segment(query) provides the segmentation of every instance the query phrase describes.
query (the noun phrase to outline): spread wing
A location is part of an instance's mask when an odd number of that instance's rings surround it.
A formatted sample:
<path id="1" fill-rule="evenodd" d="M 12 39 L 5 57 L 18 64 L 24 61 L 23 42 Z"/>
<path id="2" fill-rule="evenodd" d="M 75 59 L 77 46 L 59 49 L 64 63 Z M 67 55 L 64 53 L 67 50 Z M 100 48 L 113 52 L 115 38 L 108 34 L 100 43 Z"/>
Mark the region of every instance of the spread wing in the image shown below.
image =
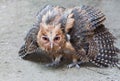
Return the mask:
<path id="1" fill-rule="evenodd" d="M 99 10 L 92 7 L 87 6 L 83 6 L 80 8 L 78 7 L 73 9 L 72 12 L 74 15 L 75 22 L 73 28 L 67 33 L 69 33 L 71 37 L 70 41 L 74 48 L 76 49 L 78 57 L 80 57 L 80 60 L 85 62 L 88 61 L 89 61 L 96 65 L 100 67 L 107 66 L 117 66 L 119 69 L 120 67 L 118 55 L 119 52 L 120 54 L 120 50 L 116 47 L 115 48 L 114 41 L 115 43 L 115 38 L 108 30 L 103 24 L 103 23 L 105 19 L 105 15 Z M 84 50 L 86 52 L 82 53 L 84 52 L 80 52 Z"/>
<path id="2" fill-rule="evenodd" d="M 102 25 L 100 26 L 99 27 L 95 29 L 95 34 L 94 39 L 98 44 L 99 53 L 98 53 L 96 58 L 91 60 L 90 61 L 94 64 L 100 67 L 107 66 L 116 66 L 120 68 L 120 66 L 118 66 L 118 60 L 119 62 L 118 55 L 118 54 L 120 51 L 117 47 L 114 46 L 114 43 L 116 38 L 109 32 L 107 28 L 106 29 L 104 25 Z"/>

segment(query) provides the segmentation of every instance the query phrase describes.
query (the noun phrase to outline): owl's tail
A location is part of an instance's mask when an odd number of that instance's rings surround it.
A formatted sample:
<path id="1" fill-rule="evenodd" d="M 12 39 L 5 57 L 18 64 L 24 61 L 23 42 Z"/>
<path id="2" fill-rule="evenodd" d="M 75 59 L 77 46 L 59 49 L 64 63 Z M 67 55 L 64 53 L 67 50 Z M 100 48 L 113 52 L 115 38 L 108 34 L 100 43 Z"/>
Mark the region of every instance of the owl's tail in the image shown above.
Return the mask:
<path id="1" fill-rule="evenodd" d="M 118 48 L 114 46 L 115 38 L 104 26 L 105 25 L 102 25 L 98 27 L 95 31 L 95 35 L 94 39 L 98 45 L 99 52 L 96 57 L 95 59 L 91 60 L 90 61 L 94 64 L 100 67 L 104 67 L 113 66 L 111 67 L 115 66 L 119 68 L 120 70 L 120 65 L 118 55 L 119 52 L 120 54 L 120 49 L 118 49 Z"/>

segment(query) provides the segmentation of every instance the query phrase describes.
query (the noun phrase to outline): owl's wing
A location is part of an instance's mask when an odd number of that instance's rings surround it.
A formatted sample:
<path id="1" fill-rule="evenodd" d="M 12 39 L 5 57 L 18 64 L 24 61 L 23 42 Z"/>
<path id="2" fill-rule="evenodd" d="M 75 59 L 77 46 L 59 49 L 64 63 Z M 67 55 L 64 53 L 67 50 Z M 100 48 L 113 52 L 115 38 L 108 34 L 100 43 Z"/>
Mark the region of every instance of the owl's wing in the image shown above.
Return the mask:
<path id="1" fill-rule="evenodd" d="M 26 36 L 24 40 L 25 42 L 22 46 L 19 51 L 19 56 L 21 56 L 23 58 L 27 55 L 29 54 L 36 53 L 38 49 L 38 46 L 36 41 L 36 37 L 38 30 L 38 29 L 39 28 L 35 27 L 31 29 L 30 29 Z"/>
<path id="2" fill-rule="evenodd" d="M 76 50 L 77 51 L 78 51 L 78 55 L 82 58 L 81 59 L 87 58 L 85 59 L 89 58 L 87 59 L 95 58 L 97 53 L 98 53 L 98 50 L 97 45 L 93 38 L 94 36 L 94 30 L 102 24 L 103 24 L 103 22 L 105 19 L 105 15 L 99 10 L 93 7 L 87 6 L 84 6 L 80 7 L 76 7 L 72 9 L 71 14 L 72 12 L 74 16 L 72 17 L 75 19 L 74 26 L 72 27 L 68 33 L 68 35 L 69 33 L 71 38 L 70 41 L 71 43 Z M 84 54 L 80 54 L 80 53 L 81 52 L 77 50 L 82 50 L 81 49 L 85 51 Z"/>
<path id="3" fill-rule="evenodd" d="M 103 22 L 105 19 L 105 15 L 99 10 L 93 7 L 87 6 L 83 6 L 81 7 L 76 7 L 72 10 L 71 14 L 72 12 L 74 14 L 74 18 L 75 20 L 74 25 L 71 30 L 72 31 L 69 31 L 70 36 L 71 34 L 71 39 L 79 39 L 80 38 L 82 40 L 89 35 L 95 34 L 93 33 L 96 28 L 100 25 L 104 23 Z"/>
<path id="4" fill-rule="evenodd" d="M 116 47 L 115 47 L 114 43 L 116 38 L 109 32 L 107 28 L 106 29 L 104 25 L 102 25 L 100 26 L 99 27 L 95 29 L 95 31 L 94 42 L 95 40 L 98 44 L 99 53 L 98 53 L 96 58 L 91 60 L 90 61 L 94 64 L 100 67 L 107 66 L 118 66 L 116 67 L 120 68 L 120 64 L 118 67 L 119 58 L 118 60 L 118 53 L 120 53 L 120 50 Z"/>

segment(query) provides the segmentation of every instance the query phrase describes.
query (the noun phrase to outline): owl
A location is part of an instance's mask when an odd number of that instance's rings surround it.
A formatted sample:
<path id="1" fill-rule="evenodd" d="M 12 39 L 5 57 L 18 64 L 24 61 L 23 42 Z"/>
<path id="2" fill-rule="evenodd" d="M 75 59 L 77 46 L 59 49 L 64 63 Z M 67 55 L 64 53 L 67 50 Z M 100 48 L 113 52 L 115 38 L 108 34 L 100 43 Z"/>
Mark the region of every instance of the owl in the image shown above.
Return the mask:
<path id="1" fill-rule="evenodd" d="M 52 63 L 46 65 L 49 66 L 55 66 L 60 64 L 61 58 L 69 58 L 74 62 L 70 64 L 67 66 L 70 68 L 75 66 L 79 68 L 81 63 L 90 62 L 100 67 L 109 66 L 115 66 L 119 67 L 118 62 L 119 60 L 117 56 L 119 52 L 120 52 L 118 48 L 114 46 L 114 42 L 115 38 L 108 30 L 104 25 L 103 23 L 105 20 L 106 19 L 105 16 L 100 10 L 93 7 L 87 6 L 85 6 L 70 8 L 67 9 L 62 7 L 49 5 L 46 6 L 38 12 L 37 18 L 37 22 L 33 25 L 33 27 L 28 33 L 25 38 L 25 44 L 21 47 L 19 51 L 19 55 L 23 58 L 24 58 L 33 53 L 35 54 L 36 53 L 39 51 L 39 53 L 47 54 L 52 60 Z"/>

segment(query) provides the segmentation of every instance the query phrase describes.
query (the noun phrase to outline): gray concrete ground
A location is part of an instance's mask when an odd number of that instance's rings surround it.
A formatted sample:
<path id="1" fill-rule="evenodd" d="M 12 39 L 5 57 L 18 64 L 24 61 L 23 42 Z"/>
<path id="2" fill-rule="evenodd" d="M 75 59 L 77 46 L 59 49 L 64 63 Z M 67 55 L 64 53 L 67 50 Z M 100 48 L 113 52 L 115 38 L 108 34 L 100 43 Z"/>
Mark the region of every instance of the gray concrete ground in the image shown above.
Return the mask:
<path id="1" fill-rule="evenodd" d="M 119 70 L 116 68 L 100 68 L 88 66 L 84 66 L 79 69 L 75 68 L 73 68 L 69 69 L 65 66 L 58 69 L 49 68 L 45 67 L 43 63 L 39 62 L 35 62 L 21 59 L 18 55 L 18 51 L 21 46 L 23 42 L 23 38 L 24 38 L 27 32 L 31 27 L 35 20 L 35 15 L 40 8 L 44 5 L 48 4 L 59 5 L 65 7 L 72 7 L 81 5 L 85 4 L 87 5 L 91 5 L 100 9 L 106 14 L 107 19 L 105 23 L 107 28 L 111 29 L 109 30 L 119 39 L 116 41 L 116 45 L 120 48 L 120 13 L 120 0 L 0 0 L 0 81 L 120 81 L 120 70 Z"/>

